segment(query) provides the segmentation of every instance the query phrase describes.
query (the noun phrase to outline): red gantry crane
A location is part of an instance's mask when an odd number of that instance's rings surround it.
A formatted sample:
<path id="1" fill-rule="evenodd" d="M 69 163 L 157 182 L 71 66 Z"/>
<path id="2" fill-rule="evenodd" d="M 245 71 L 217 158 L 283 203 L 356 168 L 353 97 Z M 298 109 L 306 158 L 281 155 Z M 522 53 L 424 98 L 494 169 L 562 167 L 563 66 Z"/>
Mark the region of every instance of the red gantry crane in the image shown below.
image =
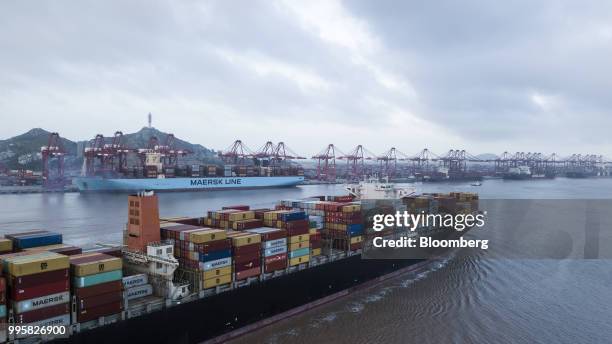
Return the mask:
<path id="1" fill-rule="evenodd" d="M 50 134 L 47 146 L 41 147 L 41 151 L 43 170 L 42 174 L 43 180 L 43 186 L 46 188 L 59 188 L 63 189 L 65 183 L 64 174 L 64 157 L 66 153 L 62 144 L 60 136 L 56 131 Z M 55 158 L 57 162 L 57 169 L 55 174 L 53 176 L 50 170 L 50 161 Z"/>
<path id="2" fill-rule="evenodd" d="M 333 144 L 329 144 L 328 146 L 312 158 L 317 160 L 317 179 L 322 181 L 335 182 L 336 180 L 336 150 L 343 155 Z"/>

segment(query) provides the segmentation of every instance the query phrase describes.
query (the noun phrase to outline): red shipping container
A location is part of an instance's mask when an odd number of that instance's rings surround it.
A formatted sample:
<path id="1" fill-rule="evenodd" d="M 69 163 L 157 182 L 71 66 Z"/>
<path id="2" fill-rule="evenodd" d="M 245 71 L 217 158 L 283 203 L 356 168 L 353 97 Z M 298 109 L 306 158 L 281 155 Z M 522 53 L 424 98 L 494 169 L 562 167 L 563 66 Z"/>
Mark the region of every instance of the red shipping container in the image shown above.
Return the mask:
<path id="1" fill-rule="evenodd" d="M 53 282 L 61 281 L 69 279 L 69 269 L 64 269 L 62 270 L 58 270 L 17 277 L 12 277 L 10 282 L 11 288 L 25 288 Z"/>
<path id="2" fill-rule="evenodd" d="M 358 243 L 354 243 L 350 245 L 350 250 L 353 251 L 360 249 L 362 247 L 362 243 L 360 242 Z"/>
<path id="3" fill-rule="evenodd" d="M 115 302 L 86 310 L 86 313 L 77 314 L 77 322 L 84 322 L 93 320 L 97 319 L 101 317 L 119 313 L 122 311 L 122 302 Z"/>
<path id="4" fill-rule="evenodd" d="M 287 237 L 287 233 L 285 229 L 278 229 L 275 231 L 264 233 L 259 233 L 257 234 L 261 234 L 261 240 L 264 241 L 270 241 L 285 238 Z"/>
<path id="5" fill-rule="evenodd" d="M 179 223 L 185 225 L 199 226 L 200 224 L 200 218 L 196 217 L 192 218 L 187 218 L 174 220 L 171 222 Z"/>
<path id="6" fill-rule="evenodd" d="M 245 270 L 235 273 L 235 280 L 242 280 L 247 278 L 256 276 L 260 275 L 260 269 L 259 267 L 255 267 L 247 270 Z"/>
<path id="7" fill-rule="evenodd" d="M 122 291 L 115 291 L 113 292 L 96 295 L 85 298 L 77 298 L 77 305 L 79 313 L 83 313 L 87 311 L 87 309 L 93 308 L 107 304 L 117 302 L 123 299 Z"/>
<path id="8" fill-rule="evenodd" d="M 73 256 L 69 258 L 70 264 L 71 266 L 83 263 L 86 263 L 93 262 L 105 259 L 110 259 L 115 258 L 115 257 L 102 253 L 96 253 L 86 256 Z"/>
<path id="9" fill-rule="evenodd" d="M 310 244 L 310 248 L 313 249 L 317 249 L 322 247 L 322 243 L 321 241 L 317 241 L 313 242 L 311 240 Z"/>
<path id="10" fill-rule="evenodd" d="M 121 291 L 123 287 L 121 279 L 120 281 L 113 281 L 92 286 L 88 287 L 80 288 L 75 288 L 74 293 L 77 298 L 86 298 L 91 297 L 97 295 L 109 293 L 117 291 Z"/>
<path id="11" fill-rule="evenodd" d="M 36 285 L 25 288 L 11 288 L 11 298 L 15 301 L 20 301 L 30 299 L 47 295 L 52 294 L 64 292 L 70 290 L 70 282 L 67 278 L 66 280 L 54 282 Z"/>
<path id="12" fill-rule="evenodd" d="M 288 229 L 287 232 L 288 236 L 292 237 L 290 236 L 304 235 L 309 233 L 309 228 L 299 228 L 295 229 Z"/>
<path id="13" fill-rule="evenodd" d="M 241 246 L 233 247 L 233 255 L 241 255 L 250 253 L 255 252 L 259 252 L 261 249 L 261 243 L 253 243 L 255 244 L 250 244 Z"/>
<path id="14" fill-rule="evenodd" d="M 5 304 L 7 300 L 6 299 L 6 292 L 0 292 L 0 304 Z"/>
<path id="15" fill-rule="evenodd" d="M 231 210 L 229 209 L 237 210 L 246 211 L 250 210 L 250 207 L 247 205 L 230 205 L 232 206 L 228 206 L 222 207 L 222 210 Z"/>
<path id="16" fill-rule="evenodd" d="M 258 219 L 263 220 L 264 218 L 264 213 L 269 211 L 271 210 L 267 208 L 264 208 L 260 209 L 255 209 L 251 210 L 255 213 L 255 218 Z"/>
<path id="17" fill-rule="evenodd" d="M 303 219 L 301 220 L 297 220 L 287 221 L 285 226 L 287 230 L 309 228 L 309 222 L 307 219 Z"/>
<path id="18" fill-rule="evenodd" d="M 65 303 L 26 312 L 14 315 L 16 323 L 22 324 L 26 324 L 36 322 L 44 319 L 48 319 L 70 313 L 70 303 Z"/>
<path id="19" fill-rule="evenodd" d="M 239 230 L 244 230 L 258 228 L 262 226 L 263 224 L 262 220 L 258 219 L 251 219 L 247 220 L 243 220 L 235 222 L 236 228 L 234 229 Z M 233 224 L 232 227 L 233 229 Z"/>
<path id="20" fill-rule="evenodd" d="M 272 255 L 274 256 L 265 257 L 264 261 L 265 265 L 268 265 L 278 261 L 287 260 L 287 253 L 280 253 L 282 254 Z"/>
<path id="21" fill-rule="evenodd" d="M 4 277 L 0 277 L 0 292 L 4 293 L 6 290 L 6 278 Z"/>
<path id="22" fill-rule="evenodd" d="M 273 262 L 269 263 L 267 263 L 264 267 L 264 271 L 267 273 L 274 272 L 272 271 L 282 270 L 286 269 L 287 265 L 287 262 L 286 257 L 285 259 L 277 260 Z"/>
<path id="23" fill-rule="evenodd" d="M 201 253 L 209 253 L 215 251 L 227 250 L 227 249 L 231 248 L 231 239 L 225 239 L 221 240 L 218 240 L 212 241 L 205 243 L 200 244 L 196 244 L 196 250 Z"/>
<path id="24" fill-rule="evenodd" d="M 257 258 L 250 261 L 241 263 L 234 263 L 234 272 L 238 273 L 247 270 L 261 266 L 261 262 L 260 258 Z"/>
<path id="25" fill-rule="evenodd" d="M 239 255 L 233 256 L 233 259 L 236 264 L 246 263 L 255 259 L 261 258 L 260 257 L 260 250 L 252 252 L 246 253 Z"/>
<path id="26" fill-rule="evenodd" d="M 70 256 L 83 253 L 82 252 L 82 249 L 78 247 L 71 246 L 69 247 L 59 248 L 50 250 L 48 251 L 52 252 L 65 255 Z"/>
<path id="27" fill-rule="evenodd" d="M 88 250 L 82 253 L 94 253 L 92 252 L 102 253 L 115 257 L 122 258 L 122 251 L 120 247 L 111 247 L 107 248 L 103 248 L 91 250 Z"/>

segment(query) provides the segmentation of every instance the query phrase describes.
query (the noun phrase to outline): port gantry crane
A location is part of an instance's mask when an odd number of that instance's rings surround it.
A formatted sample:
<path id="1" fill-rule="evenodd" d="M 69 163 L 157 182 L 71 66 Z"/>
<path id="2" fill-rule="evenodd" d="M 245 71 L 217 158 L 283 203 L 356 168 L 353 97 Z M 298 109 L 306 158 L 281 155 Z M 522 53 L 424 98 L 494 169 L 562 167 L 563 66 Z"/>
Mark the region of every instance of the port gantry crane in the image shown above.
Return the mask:
<path id="1" fill-rule="evenodd" d="M 166 135 L 165 142 L 161 145 L 159 138 L 155 136 L 150 137 L 147 144 L 147 148 L 137 150 L 143 167 L 146 163 L 146 158 L 147 154 L 159 154 L 161 163 L 163 167 L 177 167 L 179 157 L 183 157 L 192 153 L 192 151 L 188 149 L 176 149 L 175 138 L 174 134 L 170 133 Z"/>
<path id="2" fill-rule="evenodd" d="M 407 155 L 398 150 L 394 146 L 387 151 L 376 157 L 377 162 L 379 162 L 379 172 L 381 176 L 386 177 L 393 178 L 397 176 L 397 169 L 398 161 L 406 161 L 408 157 Z"/>
<path id="3" fill-rule="evenodd" d="M 297 154 L 292 150 L 282 141 L 275 145 L 272 141 L 267 141 L 261 148 L 250 156 L 254 159 L 255 164 L 263 164 L 264 166 L 279 167 L 285 162 L 296 159 L 305 159 L 305 158 Z"/>
<path id="4" fill-rule="evenodd" d="M 436 162 L 440 160 L 440 157 L 432 152 L 427 148 L 425 148 L 413 156 L 409 156 L 407 160 L 412 162 L 412 173 L 420 173 L 431 170 L 433 167 L 432 162 Z"/>
<path id="5" fill-rule="evenodd" d="M 58 133 L 54 132 L 49 134 L 48 142 L 46 146 L 41 147 L 43 187 L 51 189 L 59 188 L 63 189 L 65 183 L 64 174 L 64 157 L 66 153 Z M 55 175 L 52 175 L 50 169 L 50 161 L 55 157 L 57 161 L 57 169 Z"/>
<path id="6" fill-rule="evenodd" d="M 317 174 L 316 178 L 321 181 L 336 182 L 336 150 L 342 156 L 346 155 L 338 150 L 333 144 L 329 144 L 328 146 L 316 155 L 311 158 L 317 160 Z"/>
<path id="7" fill-rule="evenodd" d="M 94 139 L 89 142 L 89 147 L 85 147 L 83 152 L 84 160 L 84 169 L 83 174 L 87 176 L 92 176 L 101 173 L 127 173 L 127 167 L 128 154 L 135 151 L 135 150 L 125 146 L 123 142 L 123 133 L 120 131 L 116 131 L 113 136 L 110 143 L 106 143 L 107 139 L 101 134 L 97 134 Z"/>
<path id="8" fill-rule="evenodd" d="M 246 165 L 247 161 L 255 155 L 241 140 L 236 140 L 231 146 L 220 152 L 218 154 L 225 164 L 236 165 Z"/>
<path id="9" fill-rule="evenodd" d="M 375 155 L 369 151 L 361 145 L 358 145 L 346 155 L 339 156 L 338 159 L 347 161 L 347 167 L 346 176 L 347 180 L 353 181 L 357 181 L 362 179 L 366 176 L 372 172 L 367 170 L 365 162 L 370 161 L 376 159 Z"/>
<path id="10" fill-rule="evenodd" d="M 279 166 L 282 161 L 299 160 L 307 159 L 306 158 L 297 154 L 283 142 L 281 140 L 276 146 L 273 151 L 273 159 L 278 162 Z"/>

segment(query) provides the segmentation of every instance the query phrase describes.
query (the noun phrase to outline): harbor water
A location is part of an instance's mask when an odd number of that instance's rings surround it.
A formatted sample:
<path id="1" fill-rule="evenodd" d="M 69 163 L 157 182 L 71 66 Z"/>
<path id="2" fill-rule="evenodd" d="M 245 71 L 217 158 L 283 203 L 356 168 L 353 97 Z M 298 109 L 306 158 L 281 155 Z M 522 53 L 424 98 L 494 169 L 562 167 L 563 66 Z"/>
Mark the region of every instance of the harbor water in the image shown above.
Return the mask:
<path id="1" fill-rule="evenodd" d="M 537 343 L 611 342 L 612 333 L 612 276 L 609 259 L 488 259 L 483 251 L 475 250 L 469 254 L 451 255 L 432 262 L 423 268 L 406 274 L 368 290 L 363 291 L 241 337 L 235 343 L 267 342 L 272 343 L 327 343 L 336 342 L 368 343 L 375 342 L 398 343 L 414 342 L 425 343 Z M 29 194 L 0 196 L 0 234 L 30 229 L 46 229 L 63 233 L 65 242 L 86 247 L 96 242 L 120 242 L 122 230 L 127 217 L 126 196 L 119 194 Z M 521 181 L 487 180 L 480 186 L 472 186 L 468 183 L 443 183 L 417 184 L 417 192 L 472 191 L 487 199 L 612 199 L 612 179 L 557 179 L 553 180 Z M 246 204 L 256 207 L 272 206 L 279 199 L 294 198 L 345 193 L 341 185 L 309 185 L 296 188 L 159 194 L 161 216 L 202 216 L 208 210 L 231 204 Z"/>

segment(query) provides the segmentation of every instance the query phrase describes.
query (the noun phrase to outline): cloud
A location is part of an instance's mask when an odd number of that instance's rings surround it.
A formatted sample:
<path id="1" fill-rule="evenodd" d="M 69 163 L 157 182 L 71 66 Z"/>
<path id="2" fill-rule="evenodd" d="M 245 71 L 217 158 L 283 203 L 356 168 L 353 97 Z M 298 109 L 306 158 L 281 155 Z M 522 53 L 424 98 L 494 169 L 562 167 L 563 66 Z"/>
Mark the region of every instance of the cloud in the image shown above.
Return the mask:
<path id="1" fill-rule="evenodd" d="M 565 154 L 595 152 L 612 156 L 612 138 L 606 132 L 612 123 L 611 108 L 612 4 L 595 1 L 580 2 L 561 1 L 490 3 L 482 1 L 421 3 L 393 1 L 255 1 L 248 4 L 230 1 L 88 2 L 41 2 L 34 7 L 20 1 L 0 4 L 0 47 L 0 114 L 5 124 L 0 129 L 0 137 L 10 137 L 34 127 L 44 127 L 71 138 L 86 139 L 100 133 L 137 130 L 146 123 L 146 113 L 153 112 L 155 126 L 211 148 L 224 148 L 238 137 L 254 149 L 270 139 L 283 141 L 303 155 L 312 155 L 332 141 L 346 151 L 361 143 L 373 152 L 383 152 L 393 145 L 406 153 L 415 153 L 426 146 L 439 153 L 455 147 L 473 152 L 538 151 Z"/>

